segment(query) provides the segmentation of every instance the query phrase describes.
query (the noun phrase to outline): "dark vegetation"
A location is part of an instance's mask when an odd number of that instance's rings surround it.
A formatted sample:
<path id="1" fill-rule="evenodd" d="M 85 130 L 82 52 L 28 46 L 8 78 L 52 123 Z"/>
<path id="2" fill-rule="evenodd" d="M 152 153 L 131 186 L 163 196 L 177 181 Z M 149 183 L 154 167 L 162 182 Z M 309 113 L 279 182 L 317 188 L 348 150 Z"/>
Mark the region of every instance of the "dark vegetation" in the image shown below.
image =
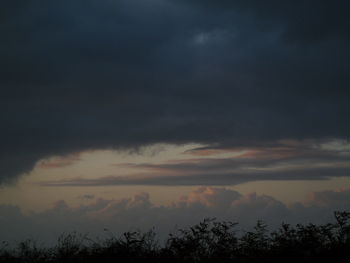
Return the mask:
<path id="1" fill-rule="evenodd" d="M 350 262 L 350 212 L 335 212 L 335 222 L 322 225 L 309 224 L 292 226 L 288 224 L 282 224 L 278 230 L 272 232 L 268 231 L 266 225 L 260 220 L 252 231 L 238 232 L 236 223 L 226 222 L 219 222 L 213 219 L 206 219 L 200 223 L 188 229 L 181 229 L 175 234 L 170 234 L 164 245 L 160 245 L 153 230 L 145 233 L 139 232 L 128 232 L 119 237 L 110 237 L 103 241 L 95 241 L 77 234 L 64 235 L 58 240 L 57 245 L 51 248 L 40 248 L 32 241 L 21 242 L 16 248 L 10 248 L 4 243 L 0 251 L 0 262 L 27 262 L 31 263 L 80 262 L 146 262 L 165 262 L 169 263 L 184 262 L 243 262 Z"/>

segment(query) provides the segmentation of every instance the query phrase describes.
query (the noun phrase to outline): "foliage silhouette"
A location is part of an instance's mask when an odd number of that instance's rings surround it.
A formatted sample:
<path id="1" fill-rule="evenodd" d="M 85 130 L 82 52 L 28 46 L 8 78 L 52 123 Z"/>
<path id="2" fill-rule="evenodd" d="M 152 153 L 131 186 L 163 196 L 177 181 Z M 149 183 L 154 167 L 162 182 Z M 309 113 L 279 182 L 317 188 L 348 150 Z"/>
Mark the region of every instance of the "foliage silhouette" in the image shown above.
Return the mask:
<path id="1" fill-rule="evenodd" d="M 144 233 L 137 231 L 126 232 L 120 238 L 113 235 L 103 241 L 92 240 L 85 236 L 75 233 L 62 235 L 59 239 L 56 246 L 49 248 L 39 248 L 34 241 L 28 240 L 19 243 L 16 248 L 11 248 L 4 242 L 0 248 L 0 262 L 8 263 L 38 263 L 81 262 L 87 263 L 120 262 L 165 262 L 169 263 L 188 262 L 210 263 L 229 262 L 245 263 L 254 262 L 328 262 L 332 261 L 347 262 L 350 250 L 350 212 L 334 212 L 335 222 L 322 225 L 309 224 L 305 225 L 299 224 L 295 226 L 284 223 L 275 231 L 269 233 L 267 225 L 259 220 L 253 230 L 240 233 L 236 230 L 237 223 L 229 222 L 219 222 L 214 219 L 205 219 L 198 224 L 186 229 L 180 229 L 174 234 L 170 234 L 165 244 L 161 246 L 157 240 L 154 229 Z"/>

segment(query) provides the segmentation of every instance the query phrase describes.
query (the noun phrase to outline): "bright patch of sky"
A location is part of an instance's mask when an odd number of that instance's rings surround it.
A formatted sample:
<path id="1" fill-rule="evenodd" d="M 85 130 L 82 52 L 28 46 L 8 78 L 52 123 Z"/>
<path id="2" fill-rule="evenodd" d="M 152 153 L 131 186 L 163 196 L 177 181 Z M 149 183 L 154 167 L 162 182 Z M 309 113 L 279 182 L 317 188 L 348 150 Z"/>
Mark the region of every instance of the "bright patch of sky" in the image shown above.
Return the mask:
<path id="1" fill-rule="evenodd" d="M 9 186 L 3 186 L 0 190 L 0 204 L 11 204 L 20 206 L 24 211 L 37 210 L 42 210 L 48 207 L 57 200 L 63 200 L 74 206 L 90 202 L 96 198 L 114 199 L 123 198 L 142 192 L 150 193 L 152 202 L 161 205 L 169 204 L 184 195 L 194 190 L 199 185 L 176 185 L 172 186 L 152 185 L 136 185 L 64 186 L 45 186 L 45 182 L 58 182 L 75 178 L 86 180 L 93 180 L 110 176 L 117 177 L 134 176 L 148 171 L 145 176 L 153 176 L 152 170 L 156 176 L 159 172 L 156 165 L 177 164 L 192 162 L 206 163 L 210 160 L 230 160 L 246 158 L 266 158 L 264 151 L 262 156 L 258 151 L 241 149 L 212 149 L 204 145 L 195 144 L 175 145 L 158 144 L 132 151 L 121 151 L 111 150 L 82 152 L 66 156 L 54 157 L 39 161 L 33 171 L 29 174 L 21 177 L 17 184 Z M 268 180 L 254 181 L 232 185 L 227 185 L 230 189 L 234 189 L 242 193 L 249 193 L 253 192 L 270 195 L 285 202 L 301 201 L 309 191 L 320 191 L 330 189 L 336 190 L 350 187 L 350 180 L 346 177 L 333 177 L 328 180 Z M 266 168 L 245 167 L 245 171 L 254 170 L 279 170 L 288 169 L 294 166 L 287 162 Z M 330 142 L 319 147 L 323 150 L 348 150 L 347 146 L 340 142 Z M 154 170 L 146 167 L 155 165 Z M 349 166 L 349 162 L 345 162 L 343 166 Z M 326 161 L 323 165 L 327 167 Z M 317 165 L 322 166 L 322 162 Z"/>

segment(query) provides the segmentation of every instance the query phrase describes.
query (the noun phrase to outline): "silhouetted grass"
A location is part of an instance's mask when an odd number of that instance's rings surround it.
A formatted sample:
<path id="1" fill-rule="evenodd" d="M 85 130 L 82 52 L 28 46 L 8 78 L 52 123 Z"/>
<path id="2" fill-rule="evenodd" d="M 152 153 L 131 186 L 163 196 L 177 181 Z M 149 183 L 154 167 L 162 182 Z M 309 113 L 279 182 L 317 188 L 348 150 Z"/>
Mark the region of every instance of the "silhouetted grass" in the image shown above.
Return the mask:
<path id="1" fill-rule="evenodd" d="M 29 240 L 19 243 L 16 248 L 8 248 L 5 243 L 0 250 L 0 262 L 10 263 L 24 262 L 33 263 L 84 262 L 88 263 L 119 262 L 165 262 L 169 263 L 186 262 L 243 262 L 341 262 L 350 262 L 350 212 L 334 212 L 335 222 L 322 225 L 309 224 L 292 226 L 288 224 L 283 224 L 277 231 L 269 232 L 266 225 L 259 220 L 254 229 L 237 235 L 236 223 L 228 222 L 219 222 L 213 219 L 207 219 L 187 229 L 181 229 L 175 234 L 170 234 L 164 245 L 159 245 L 154 231 L 143 233 L 138 231 L 125 233 L 121 236 L 117 237 L 112 236 L 102 241 L 91 240 L 87 237 L 75 233 L 61 236 L 58 241 L 56 246 L 49 248 L 39 248 L 35 242 Z"/>

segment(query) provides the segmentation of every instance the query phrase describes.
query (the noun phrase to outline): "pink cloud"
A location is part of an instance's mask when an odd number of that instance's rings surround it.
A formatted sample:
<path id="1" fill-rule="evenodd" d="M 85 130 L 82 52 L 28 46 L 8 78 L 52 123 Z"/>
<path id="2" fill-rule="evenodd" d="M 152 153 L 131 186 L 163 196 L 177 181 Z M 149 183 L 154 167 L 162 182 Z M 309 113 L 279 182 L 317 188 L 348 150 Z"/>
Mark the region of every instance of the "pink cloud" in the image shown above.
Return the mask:
<path id="1" fill-rule="evenodd" d="M 81 160 L 80 155 L 82 154 L 80 153 L 79 153 L 70 154 L 70 155 L 55 157 L 51 158 L 42 160 L 37 164 L 37 167 L 45 169 L 51 169 L 64 167 L 69 166 Z"/>

